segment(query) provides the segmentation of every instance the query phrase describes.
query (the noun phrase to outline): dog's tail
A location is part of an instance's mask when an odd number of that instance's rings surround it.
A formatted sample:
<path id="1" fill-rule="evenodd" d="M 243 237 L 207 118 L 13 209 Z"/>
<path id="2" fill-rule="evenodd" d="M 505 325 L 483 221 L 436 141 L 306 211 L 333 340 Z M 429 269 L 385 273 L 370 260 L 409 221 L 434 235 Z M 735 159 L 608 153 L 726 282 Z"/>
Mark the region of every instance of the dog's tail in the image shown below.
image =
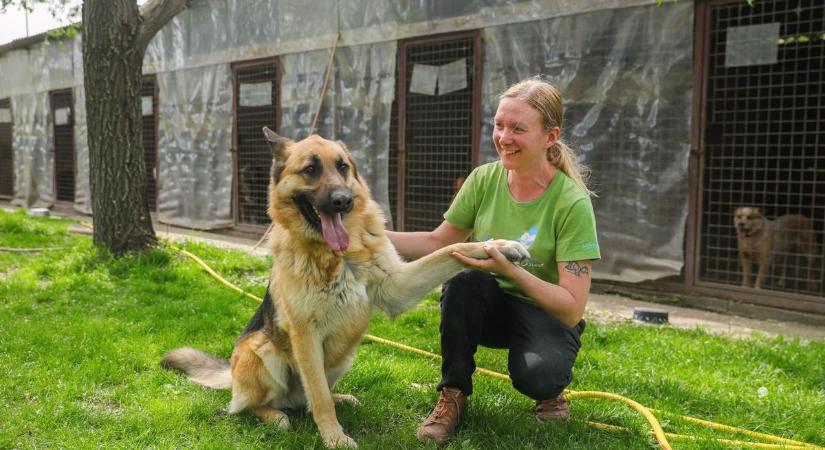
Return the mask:
<path id="1" fill-rule="evenodd" d="M 232 383 L 231 371 L 229 361 L 189 347 L 184 347 L 173 350 L 166 354 L 161 362 L 161 366 L 167 369 L 176 369 L 184 372 L 192 381 L 211 388 L 218 389 L 227 389 L 231 387 Z"/>

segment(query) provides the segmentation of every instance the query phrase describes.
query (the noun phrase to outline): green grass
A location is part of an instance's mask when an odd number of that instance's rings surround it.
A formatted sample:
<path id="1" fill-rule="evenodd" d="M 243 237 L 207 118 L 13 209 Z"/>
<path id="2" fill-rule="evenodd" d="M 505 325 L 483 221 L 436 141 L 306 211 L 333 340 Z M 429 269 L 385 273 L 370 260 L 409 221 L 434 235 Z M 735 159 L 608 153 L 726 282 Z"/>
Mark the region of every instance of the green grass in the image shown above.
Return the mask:
<path id="1" fill-rule="evenodd" d="M 293 429 L 281 433 L 247 415 L 225 415 L 230 392 L 208 390 L 158 366 L 159 359 L 171 348 L 188 344 L 225 357 L 258 304 L 214 281 L 197 265 L 167 247 L 116 260 L 92 245 L 88 236 L 69 234 L 67 220 L 29 218 L 23 212 L 0 213 L 0 247 L 37 247 L 54 249 L 32 254 L 0 252 L 0 448 L 198 448 L 213 449 L 236 448 L 324 448 L 310 416 L 302 411 L 290 413 Z M 624 395 L 652 408 L 687 415 L 825 446 L 825 342 L 758 337 L 732 339 L 694 330 L 615 324 L 589 323 L 570 389 L 607 391 Z M 564 424 L 537 424 L 529 413 L 532 402 L 498 379 L 477 375 L 468 413 L 450 449 L 488 449 L 570 448 L 575 449 L 656 449 L 642 418 L 620 403 L 601 400 L 578 400 L 570 403 L 575 421 Z M 361 344 L 353 369 L 339 382 L 338 391 L 355 394 L 362 402 L 361 406 L 338 405 L 338 416 L 346 431 L 365 449 L 421 448 L 413 434 L 435 399 L 438 363 L 373 342 Z M 415 310 L 392 322 L 376 313 L 369 333 L 431 351 L 438 352 L 438 305 L 434 294 Z M 182 246 L 201 257 L 226 278 L 260 297 L 268 276 L 269 259 L 188 242 Z M 666 431 L 709 437 L 732 437 L 723 433 L 710 433 L 674 419 L 661 418 Z M 505 372 L 506 353 L 483 348 L 478 356 L 479 366 Z M 631 432 L 611 433 L 586 427 L 580 420 L 600 421 L 630 428 Z M 705 441 L 673 444 L 676 449 L 731 448 Z"/>

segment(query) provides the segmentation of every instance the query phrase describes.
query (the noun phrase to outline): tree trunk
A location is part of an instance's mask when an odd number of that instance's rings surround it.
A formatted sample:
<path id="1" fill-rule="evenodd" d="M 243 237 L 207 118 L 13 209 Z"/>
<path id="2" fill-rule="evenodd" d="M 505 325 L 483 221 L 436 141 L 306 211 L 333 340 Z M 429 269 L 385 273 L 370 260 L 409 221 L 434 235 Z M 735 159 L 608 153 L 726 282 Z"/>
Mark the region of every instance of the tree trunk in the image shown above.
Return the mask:
<path id="1" fill-rule="evenodd" d="M 142 64 L 146 46 L 157 31 L 187 4 L 184 0 L 155 0 L 147 3 L 142 16 L 135 0 L 83 0 L 83 56 L 90 166 L 90 180 L 95 244 L 105 246 L 115 255 L 146 249 L 157 242 L 150 217 L 146 188 L 146 172 L 143 158 L 140 95 L 142 76 Z"/>

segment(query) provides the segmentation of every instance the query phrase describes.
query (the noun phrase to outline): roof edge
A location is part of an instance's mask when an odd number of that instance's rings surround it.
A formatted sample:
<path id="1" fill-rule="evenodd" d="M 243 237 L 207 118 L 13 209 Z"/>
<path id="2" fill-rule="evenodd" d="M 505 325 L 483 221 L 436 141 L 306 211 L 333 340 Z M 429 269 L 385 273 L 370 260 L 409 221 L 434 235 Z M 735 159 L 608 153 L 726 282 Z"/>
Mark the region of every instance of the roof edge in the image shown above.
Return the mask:
<path id="1" fill-rule="evenodd" d="M 0 57 L 9 52 L 20 49 L 26 49 L 45 41 L 50 37 L 49 34 L 55 31 L 69 30 L 72 27 L 79 29 L 83 28 L 81 22 L 75 23 L 56 28 L 34 35 L 13 40 L 0 46 Z M 68 39 L 65 35 L 63 36 L 53 37 L 53 39 Z"/>

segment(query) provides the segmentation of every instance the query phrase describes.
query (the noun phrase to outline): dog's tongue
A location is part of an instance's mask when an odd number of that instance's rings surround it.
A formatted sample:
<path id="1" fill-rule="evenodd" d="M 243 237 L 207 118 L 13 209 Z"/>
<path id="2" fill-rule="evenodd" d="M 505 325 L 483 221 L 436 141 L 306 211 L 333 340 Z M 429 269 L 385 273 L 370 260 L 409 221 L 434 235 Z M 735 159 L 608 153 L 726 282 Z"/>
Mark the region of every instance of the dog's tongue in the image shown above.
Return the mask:
<path id="1" fill-rule="evenodd" d="M 322 232 L 325 240 L 333 251 L 345 251 L 349 244 L 349 238 L 346 230 L 343 224 L 341 214 L 337 213 L 331 216 L 323 213 L 318 213 L 321 220 Z"/>

